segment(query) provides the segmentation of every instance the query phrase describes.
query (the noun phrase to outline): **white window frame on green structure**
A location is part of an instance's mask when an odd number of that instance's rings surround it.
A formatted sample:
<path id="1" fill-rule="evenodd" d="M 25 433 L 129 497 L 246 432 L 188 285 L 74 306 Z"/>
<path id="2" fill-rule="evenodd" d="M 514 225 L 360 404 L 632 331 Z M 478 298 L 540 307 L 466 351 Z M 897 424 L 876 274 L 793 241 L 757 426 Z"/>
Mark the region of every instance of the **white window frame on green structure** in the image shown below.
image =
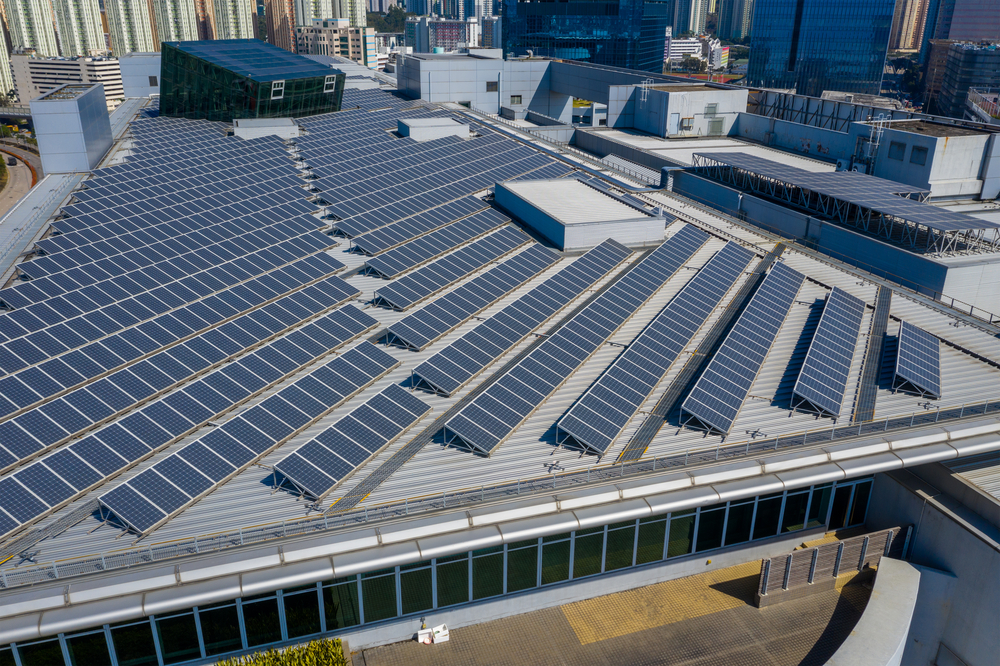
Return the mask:
<path id="1" fill-rule="evenodd" d="M 323 93 L 329 93 L 334 92 L 336 88 L 336 75 L 326 75 L 324 82 L 324 86 Z"/>
<path id="2" fill-rule="evenodd" d="M 285 80 L 272 81 L 271 100 L 279 100 L 283 99 L 284 93 L 285 84 Z"/>

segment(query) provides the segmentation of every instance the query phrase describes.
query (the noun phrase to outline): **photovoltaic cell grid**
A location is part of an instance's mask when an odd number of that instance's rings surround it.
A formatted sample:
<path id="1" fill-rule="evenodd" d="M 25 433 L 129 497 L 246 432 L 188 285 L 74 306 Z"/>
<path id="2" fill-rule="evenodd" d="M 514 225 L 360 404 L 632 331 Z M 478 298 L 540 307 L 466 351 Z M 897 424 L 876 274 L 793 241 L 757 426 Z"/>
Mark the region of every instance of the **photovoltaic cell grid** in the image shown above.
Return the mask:
<path id="1" fill-rule="evenodd" d="M 319 500 L 329 493 L 332 489 L 418 421 L 431 410 L 430 406 L 397 385 L 392 385 L 344 417 L 275 465 L 275 469 L 308 495 Z"/>
<path id="2" fill-rule="evenodd" d="M 333 276 L 229 321 L 185 342 L 157 352 L 154 340 L 121 334 L 121 340 L 112 338 L 67 356 L 41 365 L 39 369 L 63 384 L 48 383 L 51 391 L 74 382 L 83 383 L 105 373 L 99 381 L 84 385 L 35 409 L 25 411 L 0 425 L 0 469 L 57 444 L 136 405 L 260 344 L 359 294 L 357 288 Z M 9 395 L 24 402 L 47 392 L 38 375 Z M 8 392 L 21 374 L 0 382 Z M 119 367 L 149 352 L 147 357 L 126 367 Z"/>
<path id="3" fill-rule="evenodd" d="M 445 424 L 446 440 L 463 442 L 470 449 L 489 455 L 555 390 L 586 360 L 708 240 L 708 234 L 692 226 L 687 225 L 647 256 L 531 352 L 515 367 L 477 396 Z"/>
<path id="4" fill-rule="evenodd" d="M 513 226 L 507 226 L 426 266 L 394 281 L 374 292 L 374 303 L 399 310 L 405 310 L 421 300 L 466 276 L 476 270 L 529 242 L 530 238 L 518 228 Z"/>
<path id="5" fill-rule="evenodd" d="M 556 262 L 558 258 L 553 252 L 538 244 L 533 244 L 529 248 L 443 296 L 434 302 L 388 327 L 389 343 L 398 344 L 416 350 L 422 349 L 478 312 L 482 310 Z"/>
<path id="6" fill-rule="evenodd" d="M 804 280 L 804 275 L 778 262 L 767 276 L 682 405 L 681 423 L 721 433 L 728 434 L 790 308 Z"/>
<path id="7" fill-rule="evenodd" d="M 599 455 L 605 455 L 645 401 L 745 269 L 755 254 L 735 243 L 729 243 L 715 255 L 638 336 L 558 423 L 560 435 L 571 437 L 582 446 Z"/>
<path id="8" fill-rule="evenodd" d="M 486 203 L 475 197 L 465 197 L 354 238 L 351 242 L 357 251 L 369 255 L 376 255 L 471 214 L 488 207 Z"/>
<path id="9" fill-rule="evenodd" d="M 894 388 L 914 389 L 917 393 L 937 399 L 941 398 L 940 365 L 940 341 L 936 337 L 913 325 L 903 321 L 900 325 L 894 380 Z"/>
<path id="10" fill-rule="evenodd" d="M 413 385 L 447 396 L 457 391 L 471 379 L 526 337 L 532 331 L 607 274 L 629 256 L 631 251 L 610 238 L 592 249 L 537 287 L 447 347 L 416 367 L 413 372 Z"/>
<path id="11" fill-rule="evenodd" d="M 100 496 L 100 503 L 126 524 L 141 533 L 150 530 L 266 453 L 363 389 L 397 365 L 398 361 L 368 342 L 363 343 L 313 371 L 168 457 L 162 459 L 125 483 Z"/>
<path id="12" fill-rule="evenodd" d="M 143 406 L 127 416 L 20 470 L 0 481 L 0 535 L 39 517 L 54 507 L 117 473 L 151 453 L 169 444 L 299 370 L 329 352 L 375 327 L 378 322 L 349 304 L 294 331 L 156 401 Z M 99 382 L 89 387 L 101 400 L 127 399 L 124 392 Z M 238 441 L 253 448 L 257 432 L 250 428 Z M 302 389 L 321 390 L 302 379 Z M 143 385 L 143 380 L 135 375 L 134 386 Z M 205 437 L 219 437 L 217 429 Z"/>
<path id="13" fill-rule="evenodd" d="M 820 320 L 793 390 L 795 406 L 837 418 L 842 408 L 847 383 L 865 309 L 865 303 L 836 286 L 827 298 Z"/>
<path id="14" fill-rule="evenodd" d="M 896 182 L 854 172 L 813 172 L 752 155 L 740 153 L 695 154 L 703 158 L 716 161 L 821 194 L 843 200 L 859 206 L 943 232 L 988 229 L 1000 229 L 999 224 L 900 196 L 900 192 L 926 192 Z"/>

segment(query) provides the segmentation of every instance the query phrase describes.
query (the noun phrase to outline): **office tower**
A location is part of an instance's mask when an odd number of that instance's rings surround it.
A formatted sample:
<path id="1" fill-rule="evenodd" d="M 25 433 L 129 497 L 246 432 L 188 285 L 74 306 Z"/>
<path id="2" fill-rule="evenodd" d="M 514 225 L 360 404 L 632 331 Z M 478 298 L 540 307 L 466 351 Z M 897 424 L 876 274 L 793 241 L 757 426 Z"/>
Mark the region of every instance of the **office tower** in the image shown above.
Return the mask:
<path id="1" fill-rule="evenodd" d="M 107 51 L 102 25 L 98 0 L 53 0 L 52 5 L 55 17 L 61 56 L 83 56 L 100 54 Z"/>
<path id="2" fill-rule="evenodd" d="M 889 50 L 916 50 L 920 48 L 928 6 L 928 0 L 897 0 L 889 44 Z"/>
<path id="3" fill-rule="evenodd" d="M 674 14 L 672 23 L 673 33 L 677 35 L 688 33 L 701 34 L 705 32 L 708 9 L 708 0 L 674 0 Z"/>
<path id="4" fill-rule="evenodd" d="M 149 0 L 105 0 L 105 9 L 113 55 L 120 56 L 133 52 L 148 52 L 159 51 L 160 40 L 157 34 L 156 24 L 153 19 Z"/>
<path id="5" fill-rule="evenodd" d="M 732 41 L 738 41 L 749 35 L 753 14 L 754 0 L 719 0 L 717 7 L 717 36 L 721 39 Z"/>
<path id="6" fill-rule="evenodd" d="M 256 20 L 254 3 L 249 0 L 214 0 L 213 5 L 215 39 L 249 39 L 254 37 L 254 24 Z"/>
<path id="7" fill-rule="evenodd" d="M 825 90 L 872 94 L 879 94 L 894 8 L 895 0 L 842 0 L 832 3 L 827 0 L 757 0 L 755 4 L 747 82 L 751 86 L 782 89 L 794 89 L 799 94 L 818 96 Z"/>
<path id="8" fill-rule="evenodd" d="M 295 6 L 293 0 L 265 0 L 264 4 L 267 42 L 294 53 L 296 49 L 296 41 L 295 28 L 297 23 L 295 16 Z"/>
<path id="9" fill-rule="evenodd" d="M 60 55 L 52 18 L 52 8 L 49 0 L 4 0 L 7 23 L 13 49 L 34 49 L 37 55 L 53 57 Z"/>
<path id="10" fill-rule="evenodd" d="M 152 0 L 157 30 L 160 41 L 197 41 L 199 37 L 197 13 L 194 0 Z"/>
<path id="11" fill-rule="evenodd" d="M 349 18 L 341 15 L 341 0 L 295 0 L 295 17 L 296 25 L 301 26 L 311 26 L 313 19 L 328 19 Z"/>
<path id="12" fill-rule="evenodd" d="M 985 41 L 1000 42 L 1000 10 L 996 0 L 929 0 L 921 47 L 920 62 L 926 62 L 930 47 L 930 40 L 947 40 L 976 42 Z"/>
<path id="13" fill-rule="evenodd" d="M 984 44 L 952 43 L 948 49 L 940 91 L 935 104 L 935 113 L 958 119 L 965 117 L 966 102 L 970 88 L 995 89 L 1000 86 L 1000 44 Z"/>
<path id="14" fill-rule="evenodd" d="M 620 0 L 607 6 L 611 8 L 607 13 L 595 14 L 592 3 L 543 3 L 520 0 L 504 0 L 503 19 L 503 37 L 504 51 L 524 56 L 529 49 L 536 55 L 585 61 L 606 65 L 658 72 L 662 72 L 665 37 L 673 15 L 671 3 L 639 0 Z"/>
<path id="15" fill-rule="evenodd" d="M 405 45 L 413 48 L 415 53 L 425 53 L 432 52 L 436 48 L 440 48 L 447 52 L 456 50 L 460 45 L 469 46 L 479 46 L 481 40 L 480 25 L 477 19 L 471 18 L 463 20 L 434 17 L 409 17 L 406 21 L 404 32 Z"/>

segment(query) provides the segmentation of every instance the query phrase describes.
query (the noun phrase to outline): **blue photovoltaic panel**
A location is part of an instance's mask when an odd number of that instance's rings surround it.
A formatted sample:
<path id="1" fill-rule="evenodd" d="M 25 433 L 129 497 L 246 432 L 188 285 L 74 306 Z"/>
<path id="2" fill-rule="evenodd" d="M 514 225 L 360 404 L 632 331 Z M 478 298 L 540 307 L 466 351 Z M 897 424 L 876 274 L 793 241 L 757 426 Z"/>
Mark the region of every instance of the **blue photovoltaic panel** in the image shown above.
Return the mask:
<path id="1" fill-rule="evenodd" d="M 795 405 L 804 409 L 834 417 L 839 417 L 865 308 L 864 302 L 835 286 L 828 297 L 819 323 L 793 390 Z"/>
<path id="2" fill-rule="evenodd" d="M 940 366 L 940 342 L 938 338 L 903 320 L 900 325 L 894 380 L 894 387 L 912 390 L 923 395 L 938 399 L 941 397 Z"/>
<path id="3" fill-rule="evenodd" d="M 744 270 L 755 254 L 735 243 L 729 243 L 709 261 L 627 348 L 558 423 L 560 436 L 571 437 L 582 446 L 599 455 L 605 454 L 687 345 Z"/>
<path id="4" fill-rule="evenodd" d="M 804 279 L 803 275 L 779 262 L 769 273 L 682 405 L 682 423 L 724 434 L 728 434 L 799 290 Z"/>
<path id="5" fill-rule="evenodd" d="M 352 412 L 275 465 L 275 469 L 282 474 L 305 493 L 317 499 L 324 497 L 339 483 L 424 416 L 431 408 L 422 401 L 397 385 L 392 385 Z"/>
<path id="6" fill-rule="evenodd" d="M 516 366 L 478 395 L 445 424 L 446 439 L 463 443 L 472 450 L 489 455 L 557 388 L 643 305 L 708 239 L 708 234 L 690 225 L 685 226 L 642 260 L 565 324 L 535 348 Z"/>

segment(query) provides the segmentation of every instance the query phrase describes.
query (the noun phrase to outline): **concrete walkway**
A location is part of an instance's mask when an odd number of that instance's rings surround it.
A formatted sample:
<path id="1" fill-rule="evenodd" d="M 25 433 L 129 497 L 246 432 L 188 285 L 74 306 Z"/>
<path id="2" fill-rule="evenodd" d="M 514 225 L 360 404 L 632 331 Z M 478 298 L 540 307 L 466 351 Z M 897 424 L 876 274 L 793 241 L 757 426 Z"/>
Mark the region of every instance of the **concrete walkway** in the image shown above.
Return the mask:
<path id="1" fill-rule="evenodd" d="M 6 185 L 0 193 L 0 217 L 4 216 L 32 187 L 32 175 L 30 169 L 22 161 L 18 161 L 16 165 L 7 165 L 8 179 Z M 7 156 L 0 153 L 4 158 Z"/>
<path id="2" fill-rule="evenodd" d="M 695 666 L 753 664 L 775 665 L 824 664 L 850 633 L 864 610 L 871 590 L 851 576 L 843 576 L 834 590 L 760 609 L 751 604 L 758 578 L 759 561 L 730 568 L 454 630 L 449 642 L 429 646 L 408 642 L 368 649 L 353 656 L 355 666 L 497 666 L 535 664 L 598 666 L 681 664 Z"/>

